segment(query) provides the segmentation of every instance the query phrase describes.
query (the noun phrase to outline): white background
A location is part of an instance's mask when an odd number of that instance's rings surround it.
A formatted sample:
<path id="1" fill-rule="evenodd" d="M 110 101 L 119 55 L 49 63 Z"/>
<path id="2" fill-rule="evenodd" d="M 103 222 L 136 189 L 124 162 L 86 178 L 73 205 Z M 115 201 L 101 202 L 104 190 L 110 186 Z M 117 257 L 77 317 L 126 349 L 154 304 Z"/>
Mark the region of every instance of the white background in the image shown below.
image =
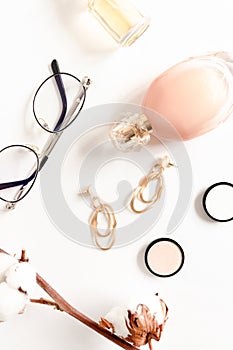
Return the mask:
<path id="1" fill-rule="evenodd" d="M 221 127 L 212 132 L 186 144 L 192 163 L 194 177 L 192 202 L 186 218 L 173 236 L 184 248 L 186 258 L 184 268 L 177 276 L 166 279 L 159 279 L 146 272 L 143 263 L 143 250 L 156 237 L 163 236 L 170 214 L 166 209 L 158 223 L 144 238 L 129 246 L 104 253 L 96 250 L 82 247 L 68 240 L 56 230 L 46 214 L 40 192 L 39 180 L 26 199 L 12 213 L 0 212 L 0 247 L 12 253 L 19 253 L 24 246 L 38 272 L 78 309 L 97 320 L 113 306 L 120 305 L 128 296 L 138 295 L 144 301 L 146 295 L 159 292 L 170 308 L 170 317 L 160 343 L 154 345 L 156 349 L 197 350 L 231 350 L 233 346 L 232 334 L 233 294 L 232 272 L 233 260 L 232 248 L 233 240 L 233 223 L 221 224 L 209 222 L 200 209 L 200 196 L 204 189 L 216 181 L 232 181 L 233 120 L 229 120 Z M 31 97 L 37 86 L 48 74 L 48 64 L 53 58 L 57 58 L 63 70 L 79 76 L 87 74 L 92 78 L 93 84 L 88 93 L 86 108 L 94 105 L 111 102 L 140 103 L 151 80 L 169 66 L 189 56 L 213 50 L 233 51 L 233 24 L 232 20 L 233 6 L 232 0 L 197 1 L 172 0 L 156 1 L 152 0 L 134 1 L 153 19 L 150 28 L 131 48 L 119 49 L 86 10 L 86 2 L 81 0 L 23 0 L 18 1 L 1 1 L 0 22 L 1 37 L 0 132 L 0 147 L 16 143 L 38 143 L 41 139 L 41 134 L 27 127 L 32 116 Z M 41 306 L 29 306 L 26 314 L 0 326 L 0 349 L 9 350 L 69 349 L 104 350 L 119 348 L 70 317 Z M 36 296 L 43 294 L 38 288 Z"/>

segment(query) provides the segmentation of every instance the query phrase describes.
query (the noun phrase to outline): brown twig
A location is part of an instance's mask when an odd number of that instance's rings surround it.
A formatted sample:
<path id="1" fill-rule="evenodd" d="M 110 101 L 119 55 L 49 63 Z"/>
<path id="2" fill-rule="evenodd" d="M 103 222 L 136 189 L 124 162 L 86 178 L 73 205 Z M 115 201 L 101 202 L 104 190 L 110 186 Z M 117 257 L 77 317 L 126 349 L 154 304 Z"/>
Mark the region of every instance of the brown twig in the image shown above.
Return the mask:
<path id="1" fill-rule="evenodd" d="M 152 339 L 150 339 L 148 340 L 149 350 L 153 350 L 152 341 Z"/>
<path id="2" fill-rule="evenodd" d="M 78 320 L 90 328 L 116 344 L 126 350 L 137 350 L 139 349 L 135 347 L 121 338 L 112 333 L 106 329 L 100 326 L 99 324 L 80 312 L 72 306 L 51 287 L 41 276 L 37 274 L 37 282 L 40 287 L 45 290 L 50 297 L 57 303 L 62 310 Z"/>
<path id="3" fill-rule="evenodd" d="M 24 250 L 22 250 L 21 255 L 21 259 L 20 257 L 19 262 L 28 262 L 29 260 L 30 259 L 26 258 L 26 251 Z"/>
<path id="4" fill-rule="evenodd" d="M 43 305 L 52 306 L 57 310 L 61 311 L 61 312 L 63 311 L 60 307 L 56 302 L 52 301 L 42 298 L 38 299 L 30 299 L 30 302 L 33 303 L 39 304 Z"/>
<path id="5" fill-rule="evenodd" d="M 140 350 L 129 343 L 101 326 L 99 324 L 80 312 L 71 305 L 60 295 L 37 273 L 37 284 L 55 301 L 54 306 L 58 306 L 60 310 L 62 310 L 96 332 L 108 339 L 122 348 L 126 350 Z M 0 247 L 0 252 L 8 254 L 3 250 Z M 22 255 L 26 253 L 22 253 Z"/>

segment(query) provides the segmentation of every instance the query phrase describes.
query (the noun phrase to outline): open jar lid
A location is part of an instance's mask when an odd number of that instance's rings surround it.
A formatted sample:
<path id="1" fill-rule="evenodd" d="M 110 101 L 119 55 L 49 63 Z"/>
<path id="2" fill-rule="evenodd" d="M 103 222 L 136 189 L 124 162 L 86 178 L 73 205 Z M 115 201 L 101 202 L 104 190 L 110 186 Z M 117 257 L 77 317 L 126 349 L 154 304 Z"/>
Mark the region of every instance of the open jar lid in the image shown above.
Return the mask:
<path id="1" fill-rule="evenodd" d="M 228 182 L 220 182 L 212 185 L 206 190 L 203 196 L 202 202 L 204 210 L 206 213 L 212 220 L 220 222 L 227 222 L 233 220 L 233 184 Z"/>

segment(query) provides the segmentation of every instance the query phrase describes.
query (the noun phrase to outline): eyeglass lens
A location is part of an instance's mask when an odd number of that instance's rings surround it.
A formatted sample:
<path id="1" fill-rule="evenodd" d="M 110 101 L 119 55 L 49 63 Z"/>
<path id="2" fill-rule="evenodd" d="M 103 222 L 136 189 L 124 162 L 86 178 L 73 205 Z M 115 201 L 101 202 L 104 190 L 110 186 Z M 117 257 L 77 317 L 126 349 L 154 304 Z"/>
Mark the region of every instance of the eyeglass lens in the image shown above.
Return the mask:
<path id="1" fill-rule="evenodd" d="M 35 95 L 33 103 L 33 111 L 36 119 L 42 128 L 50 132 L 57 132 L 62 131 L 73 122 L 81 110 L 85 100 L 85 90 L 82 83 L 75 77 L 67 73 L 59 73 L 51 76 L 44 81 L 40 86 Z"/>
<path id="2" fill-rule="evenodd" d="M 13 202 L 23 198 L 30 190 L 33 185 L 37 175 L 38 169 L 38 159 L 34 151 L 27 147 L 18 145 L 14 145 L 4 148 L 0 153 L 0 198 L 4 200 L 4 201 Z"/>

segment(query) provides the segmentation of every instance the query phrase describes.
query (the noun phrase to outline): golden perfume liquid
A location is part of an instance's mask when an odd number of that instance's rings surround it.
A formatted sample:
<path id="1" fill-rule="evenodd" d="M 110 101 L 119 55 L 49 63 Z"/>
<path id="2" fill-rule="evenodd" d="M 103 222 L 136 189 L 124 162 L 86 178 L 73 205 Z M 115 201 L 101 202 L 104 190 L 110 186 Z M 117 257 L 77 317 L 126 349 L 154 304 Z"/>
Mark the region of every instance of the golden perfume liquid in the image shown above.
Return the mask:
<path id="1" fill-rule="evenodd" d="M 89 0 L 89 9 L 108 32 L 118 43 L 125 47 L 131 45 L 137 38 L 141 36 L 148 27 L 150 22 L 149 18 L 144 16 L 135 8 L 133 4 L 127 0 Z"/>

